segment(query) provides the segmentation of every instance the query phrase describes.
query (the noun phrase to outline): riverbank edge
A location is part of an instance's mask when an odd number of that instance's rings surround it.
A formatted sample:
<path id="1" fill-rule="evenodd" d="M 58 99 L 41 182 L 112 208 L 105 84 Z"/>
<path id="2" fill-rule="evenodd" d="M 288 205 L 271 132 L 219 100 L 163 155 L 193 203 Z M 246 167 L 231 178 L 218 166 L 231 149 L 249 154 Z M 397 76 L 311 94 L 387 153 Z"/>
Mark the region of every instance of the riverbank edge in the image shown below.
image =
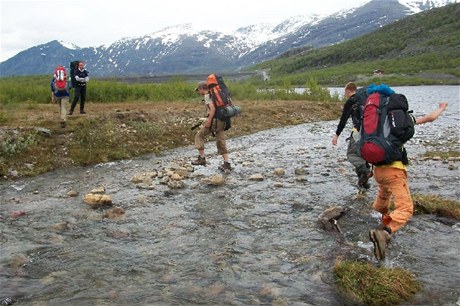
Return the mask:
<path id="1" fill-rule="evenodd" d="M 107 103 L 101 104 L 87 103 L 85 116 L 78 114 L 67 117 L 66 127 L 61 129 L 59 110 L 56 104 L 20 105 L 12 112 L 8 112 L 0 127 L 0 141 L 2 145 L 0 161 L 0 176 L 3 181 L 29 176 L 34 176 L 61 168 L 72 166 L 85 166 L 122 159 L 127 159 L 193 144 L 197 129 L 191 130 L 192 126 L 196 124 L 197 120 L 205 115 L 204 107 L 198 102 L 133 102 L 131 103 Z M 241 115 L 232 119 L 232 127 L 227 133 L 227 139 L 247 135 L 269 129 L 312 122 L 336 120 L 340 115 L 343 102 L 293 101 L 241 101 L 236 104 L 243 110 Z M 90 155 L 87 151 L 95 150 Z"/>

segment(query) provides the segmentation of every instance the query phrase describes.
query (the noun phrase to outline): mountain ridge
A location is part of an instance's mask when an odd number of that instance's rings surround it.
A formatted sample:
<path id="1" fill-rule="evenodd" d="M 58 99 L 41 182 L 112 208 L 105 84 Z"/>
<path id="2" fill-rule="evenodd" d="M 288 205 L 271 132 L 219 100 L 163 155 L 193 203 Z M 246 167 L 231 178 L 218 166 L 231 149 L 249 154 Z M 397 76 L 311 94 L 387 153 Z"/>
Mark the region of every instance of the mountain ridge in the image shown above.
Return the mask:
<path id="1" fill-rule="evenodd" d="M 335 44 L 373 31 L 384 25 L 412 14 L 418 10 L 425 10 L 455 2 L 454 0 L 370 0 L 359 7 L 341 11 L 328 16 L 312 15 L 300 15 L 287 19 L 277 25 L 258 24 L 241 27 L 231 33 L 223 33 L 209 30 L 195 31 L 190 23 L 165 28 L 139 37 L 121 39 L 109 45 L 81 48 L 71 43 L 60 42 L 56 40 L 27 49 L 0 64 L 0 76 L 43 74 L 48 74 L 57 65 L 75 60 L 84 59 L 92 76 L 146 76 L 150 75 L 199 73 L 209 71 L 239 71 L 244 68 L 276 57 L 290 50 L 300 47 L 316 48 Z"/>

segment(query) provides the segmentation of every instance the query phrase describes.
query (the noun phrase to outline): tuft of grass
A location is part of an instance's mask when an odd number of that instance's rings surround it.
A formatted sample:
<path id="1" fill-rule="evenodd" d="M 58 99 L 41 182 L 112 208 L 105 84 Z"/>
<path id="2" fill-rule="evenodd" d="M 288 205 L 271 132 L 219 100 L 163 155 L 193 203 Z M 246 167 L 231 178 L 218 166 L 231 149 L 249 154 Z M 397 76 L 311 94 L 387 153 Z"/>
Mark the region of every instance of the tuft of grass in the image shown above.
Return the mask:
<path id="1" fill-rule="evenodd" d="M 445 217 L 453 218 L 460 221 L 460 201 L 455 200 L 445 199 L 439 196 L 433 195 L 423 195 L 417 194 L 412 196 L 414 203 L 414 214 L 435 214 L 440 216 Z"/>
<path id="2" fill-rule="evenodd" d="M 425 152 L 423 156 L 428 158 L 439 157 L 444 160 L 446 160 L 451 157 L 460 157 L 460 151 L 456 151 L 450 150 L 446 152 L 438 151 L 429 151 Z"/>
<path id="3" fill-rule="evenodd" d="M 411 273 L 399 268 L 392 269 L 376 267 L 369 263 L 349 261 L 340 261 L 335 264 L 334 271 L 335 281 L 341 293 L 348 299 L 355 303 L 362 303 L 368 305 L 395 305 L 400 304 L 409 300 L 421 289 L 421 285 Z"/>

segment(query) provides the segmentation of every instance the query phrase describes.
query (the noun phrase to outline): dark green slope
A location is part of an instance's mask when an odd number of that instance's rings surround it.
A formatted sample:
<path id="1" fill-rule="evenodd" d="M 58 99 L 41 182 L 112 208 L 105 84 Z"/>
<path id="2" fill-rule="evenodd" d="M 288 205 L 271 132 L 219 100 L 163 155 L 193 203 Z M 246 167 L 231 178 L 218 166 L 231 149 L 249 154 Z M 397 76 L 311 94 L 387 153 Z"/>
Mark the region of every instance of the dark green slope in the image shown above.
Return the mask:
<path id="1" fill-rule="evenodd" d="M 372 33 L 335 45 L 319 49 L 295 50 L 276 59 L 257 65 L 254 69 L 269 69 L 274 83 L 278 79 L 288 77 L 292 83 L 303 83 L 308 75 L 316 78 L 322 83 L 340 83 L 352 79 L 359 80 L 360 76 L 368 75 L 375 69 L 381 69 L 391 76 L 406 74 L 414 76 L 422 74 L 426 77 L 436 79 L 443 75 L 453 83 L 460 75 L 460 4 L 456 3 L 410 16 L 386 26 Z"/>

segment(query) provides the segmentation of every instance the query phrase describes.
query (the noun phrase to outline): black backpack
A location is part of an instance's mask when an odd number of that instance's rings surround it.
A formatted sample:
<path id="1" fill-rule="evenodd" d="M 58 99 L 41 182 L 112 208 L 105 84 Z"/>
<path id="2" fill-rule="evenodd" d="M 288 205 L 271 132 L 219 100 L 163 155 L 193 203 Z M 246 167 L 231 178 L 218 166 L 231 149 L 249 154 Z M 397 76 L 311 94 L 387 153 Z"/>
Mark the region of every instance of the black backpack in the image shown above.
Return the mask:
<path id="1" fill-rule="evenodd" d="M 360 131 L 360 138 L 358 142 L 358 152 L 363 159 L 372 164 L 377 165 L 389 164 L 395 161 L 401 161 L 405 164 L 408 164 L 407 155 L 403 146 L 406 142 L 412 138 L 415 132 L 415 118 L 411 115 L 412 111 L 409 111 L 409 107 L 407 99 L 404 95 L 393 93 L 389 94 L 385 93 L 381 93 L 377 91 L 367 95 L 365 99 L 360 98 L 362 117 Z"/>
<path id="2" fill-rule="evenodd" d="M 78 68 L 79 61 L 74 61 L 70 62 L 70 71 L 71 87 L 73 88 L 77 87 L 76 86 L 75 72 Z"/>

